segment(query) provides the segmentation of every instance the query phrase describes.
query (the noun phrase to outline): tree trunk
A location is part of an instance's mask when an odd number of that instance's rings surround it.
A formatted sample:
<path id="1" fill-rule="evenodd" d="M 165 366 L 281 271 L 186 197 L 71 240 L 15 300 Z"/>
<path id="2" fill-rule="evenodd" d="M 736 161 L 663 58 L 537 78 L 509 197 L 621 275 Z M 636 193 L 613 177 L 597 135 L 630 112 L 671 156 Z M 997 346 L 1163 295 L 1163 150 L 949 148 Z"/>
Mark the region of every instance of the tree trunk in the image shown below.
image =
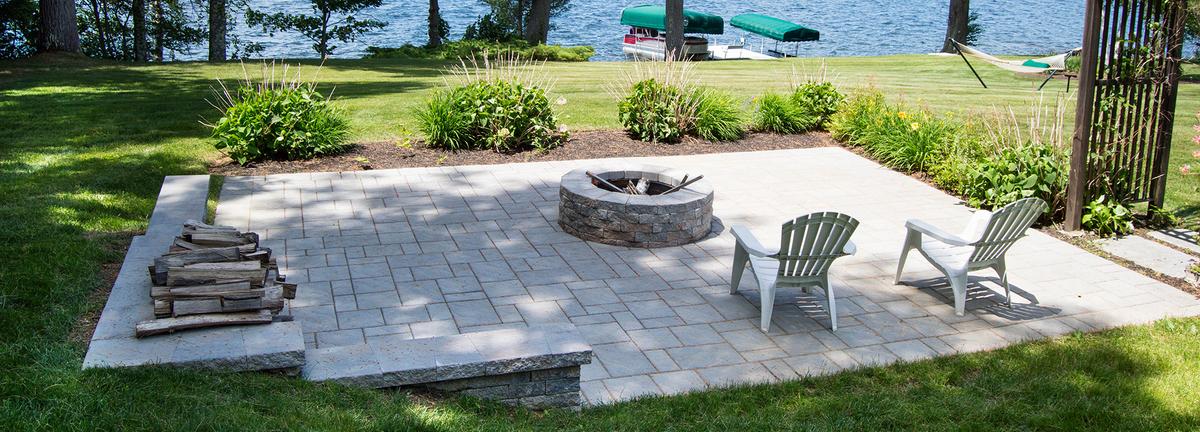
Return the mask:
<path id="1" fill-rule="evenodd" d="M 517 0 L 515 12 L 514 10 L 511 17 L 514 22 L 512 23 L 518 35 L 525 34 L 525 30 L 526 4 L 525 0 Z"/>
<path id="2" fill-rule="evenodd" d="M 155 60 L 161 63 L 165 61 L 164 52 L 165 54 L 164 44 L 165 34 L 165 21 L 163 0 L 155 0 L 155 19 L 154 34 L 155 46 L 154 44 Z"/>
<path id="3" fill-rule="evenodd" d="M 40 30 L 38 45 L 39 52 L 68 52 L 77 53 L 81 52 L 80 42 L 76 16 L 75 4 L 73 0 L 39 0 Z"/>
<path id="4" fill-rule="evenodd" d="M 331 13 L 329 10 L 322 10 L 321 24 L 321 28 L 317 43 L 316 49 L 322 60 L 328 59 L 329 53 L 329 44 L 330 36 L 328 30 L 328 26 Z"/>
<path id="5" fill-rule="evenodd" d="M 227 28 L 226 0 L 209 0 L 209 6 L 208 10 L 209 18 L 209 40 L 208 61 L 213 62 L 224 62 L 227 58 L 227 44 L 226 40 Z"/>
<path id="6" fill-rule="evenodd" d="M 440 11 L 438 0 L 429 0 L 428 23 L 428 47 L 437 47 L 441 45 L 442 41 Z"/>
<path id="7" fill-rule="evenodd" d="M 530 11 L 527 16 L 526 31 L 525 35 L 527 40 L 531 45 L 542 44 L 546 43 L 548 34 L 550 14 L 550 0 L 532 0 Z"/>
<path id="8" fill-rule="evenodd" d="M 145 7 L 145 0 L 133 0 L 131 11 L 133 23 L 133 31 L 134 59 L 139 62 L 147 60 L 148 51 L 146 33 L 146 27 L 145 18 L 146 14 Z"/>
<path id="9" fill-rule="evenodd" d="M 91 0 L 90 5 L 92 10 L 94 22 L 98 37 L 100 53 L 101 57 L 107 58 L 111 56 L 111 53 L 109 49 L 109 42 L 106 36 L 106 27 L 107 21 L 102 18 L 99 6 L 99 0 Z"/>
<path id="10" fill-rule="evenodd" d="M 664 54 L 672 58 L 679 59 L 683 58 L 684 39 L 683 28 L 684 30 L 683 15 L 683 0 L 666 0 L 666 42 Z"/>
<path id="11" fill-rule="evenodd" d="M 969 16 L 969 0 L 950 0 L 949 14 L 948 18 L 946 34 L 942 51 L 946 53 L 952 53 L 956 52 L 951 39 L 964 44 L 968 34 Z"/>

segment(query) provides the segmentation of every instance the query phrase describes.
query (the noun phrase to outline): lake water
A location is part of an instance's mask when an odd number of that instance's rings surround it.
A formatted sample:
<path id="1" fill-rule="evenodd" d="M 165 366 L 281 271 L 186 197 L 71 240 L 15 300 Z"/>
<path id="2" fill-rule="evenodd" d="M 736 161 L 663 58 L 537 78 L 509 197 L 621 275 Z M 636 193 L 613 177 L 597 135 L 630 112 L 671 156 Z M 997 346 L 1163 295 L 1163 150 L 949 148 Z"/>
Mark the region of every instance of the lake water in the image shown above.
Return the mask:
<path id="1" fill-rule="evenodd" d="M 779 17 L 819 30 L 821 41 L 800 44 L 800 56 L 846 56 L 926 53 L 941 49 L 949 0 L 912 1 L 892 0 L 816 0 L 812 1 L 715 0 L 686 2 L 686 8 L 730 18 L 739 13 L 756 12 Z M 973 2 L 972 7 L 979 15 L 979 23 L 983 30 L 977 45 L 985 51 L 1003 54 L 1033 54 L 1062 52 L 1081 45 L 1084 0 L 990 0 Z M 648 0 L 571 0 L 569 9 L 552 19 L 553 30 L 549 34 L 550 44 L 595 46 L 597 54 L 592 60 L 617 60 L 622 59 L 620 41 L 627 28 L 619 24 L 620 12 L 624 7 L 645 4 Z M 406 43 L 423 44 L 426 40 L 427 0 L 386 0 L 383 6 L 369 10 L 366 15 L 387 22 L 387 27 L 364 36 L 359 42 L 338 46 L 334 57 L 361 57 L 366 46 L 398 46 Z M 240 28 L 235 32 L 242 40 L 259 42 L 266 48 L 263 57 L 315 57 L 310 42 L 294 34 L 283 33 L 270 37 L 256 29 Z M 440 0 L 441 11 L 451 28 L 452 38 L 459 38 L 467 25 L 488 12 L 488 6 L 476 0 Z M 280 1 L 250 0 L 253 7 L 268 11 L 306 11 L 308 1 Z M 726 22 L 726 34 L 715 36 L 714 43 L 734 42 L 741 32 Z"/>

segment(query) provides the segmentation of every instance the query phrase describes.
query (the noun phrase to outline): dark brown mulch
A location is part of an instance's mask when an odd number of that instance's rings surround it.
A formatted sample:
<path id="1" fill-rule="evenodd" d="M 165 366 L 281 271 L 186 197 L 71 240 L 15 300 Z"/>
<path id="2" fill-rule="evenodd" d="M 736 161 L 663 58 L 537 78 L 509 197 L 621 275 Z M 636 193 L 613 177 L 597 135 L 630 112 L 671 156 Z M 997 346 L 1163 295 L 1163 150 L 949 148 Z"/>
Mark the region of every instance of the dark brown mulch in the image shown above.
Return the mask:
<path id="1" fill-rule="evenodd" d="M 232 175 L 259 175 L 301 172 L 326 172 L 413 167 L 502 164 L 520 162 L 569 160 L 623 157 L 685 155 L 837 146 L 828 133 L 818 132 L 794 135 L 762 134 L 750 134 L 738 141 L 717 142 L 688 138 L 677 144 L 654 144 L 631 139 L 624 132 L 610 130 L 576 131 L 565 144 L 546 153 L 526 152 L 504 154 L 486 150 L 451 152 L 426 148 L 418 142 L 410 148 L 399 147 L 393 142 L 368 142 L 356 144 L 346 153 L 303 161 L 273 161 L 240 166 L 225 156 L 213 163 L 209 170 L 211 174 Z"/>

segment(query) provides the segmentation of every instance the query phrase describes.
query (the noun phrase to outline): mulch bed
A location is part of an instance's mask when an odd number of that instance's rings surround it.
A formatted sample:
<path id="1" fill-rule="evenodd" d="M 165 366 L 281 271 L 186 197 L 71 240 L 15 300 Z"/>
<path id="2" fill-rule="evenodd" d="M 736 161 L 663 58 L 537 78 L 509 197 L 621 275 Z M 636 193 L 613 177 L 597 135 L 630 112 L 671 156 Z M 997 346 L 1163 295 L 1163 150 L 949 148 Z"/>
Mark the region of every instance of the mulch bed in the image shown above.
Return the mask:
<path id="1" fill-rule="evenodd" d="M 574 132 L 564 145 L 544 153 L 538 153 L 531 151 L 507 154 L 484 150 L 451 152 L 427 148 L 418 142 L 407 148 L 397 146 L 395 142 L 371 142 L 357 143 L 345 153 L 302 161 L 270 161 L 241 166 L 224 156 L 210 165 L 209 173 L 223 175 L 260 175 L 303 172 L 334 172 L 413 167 L 502 164 L 522 162 L 571 160 L 624 157 L 685 155 L 822 147 L 839 145 L 824 132 L 789 135 L 753 133 L 738 141 L 717 142 L 688 138 L 677 144 L 648 143 L 631 139 L 623 131 L 595 130 Z"/>

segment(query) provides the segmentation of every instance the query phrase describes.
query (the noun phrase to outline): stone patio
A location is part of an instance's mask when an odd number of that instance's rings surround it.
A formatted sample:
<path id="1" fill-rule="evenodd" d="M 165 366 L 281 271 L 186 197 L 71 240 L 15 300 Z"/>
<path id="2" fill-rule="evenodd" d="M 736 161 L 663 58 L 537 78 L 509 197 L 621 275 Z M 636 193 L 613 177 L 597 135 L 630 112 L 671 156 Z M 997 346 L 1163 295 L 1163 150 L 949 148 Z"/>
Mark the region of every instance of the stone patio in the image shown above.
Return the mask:
<path id="1" fill-rule="evenodd" d="M 572 322 L 591 346 L 597 361 L 582 366 L 582 389 L 588 403 L 599 404 L 653 394 L 672 394 L 728 384 L 770 382 L 870 365 L 996 348 L 1026 340 L 1200 313 L 1200 304 L 1192 296 L 1035 231 L 1008 254 L 1015 303 L 1011 309 L 998 305 L 1002 291 L 994 274 L 980 272 L 973 278 L 967 316 L 955 317 L 948 287 L 918 255 L 910 260 L 903 285 L 891 283 L 907 218 L 921 218 L 951 230 L 961 228 L 971 212 L 955 198 L 837 147 L 798 150 L 629 159 L 705 175 L 716 191 L 714 233 L 696 244 L 658 249 L 632 249 L 585 242 L 563 233 L 557 224 L 558 183 L 563 173 L 589 164 L 578 161 L 226 178 L 215 222 L 261 233 L 266 246 L 274 248 L 289 281 L 303 282 L 291 309 L 301 326 L 310 358 L 316 349 Z M 831 270 L 839 302 L 839 331 L 829 332 L 823 297 L 786 290 L 780 292 L 770 334 L 758 330 L 757 288 L 750 279 L 736 296 L 727 294 L 733 245 L 727 226 L 746 223 L 764 239 L 776 240 L 781 222 L 805 213 L 825 210 L 843 211 L 859 219 L 857 256 L 840 259 Z"/>

